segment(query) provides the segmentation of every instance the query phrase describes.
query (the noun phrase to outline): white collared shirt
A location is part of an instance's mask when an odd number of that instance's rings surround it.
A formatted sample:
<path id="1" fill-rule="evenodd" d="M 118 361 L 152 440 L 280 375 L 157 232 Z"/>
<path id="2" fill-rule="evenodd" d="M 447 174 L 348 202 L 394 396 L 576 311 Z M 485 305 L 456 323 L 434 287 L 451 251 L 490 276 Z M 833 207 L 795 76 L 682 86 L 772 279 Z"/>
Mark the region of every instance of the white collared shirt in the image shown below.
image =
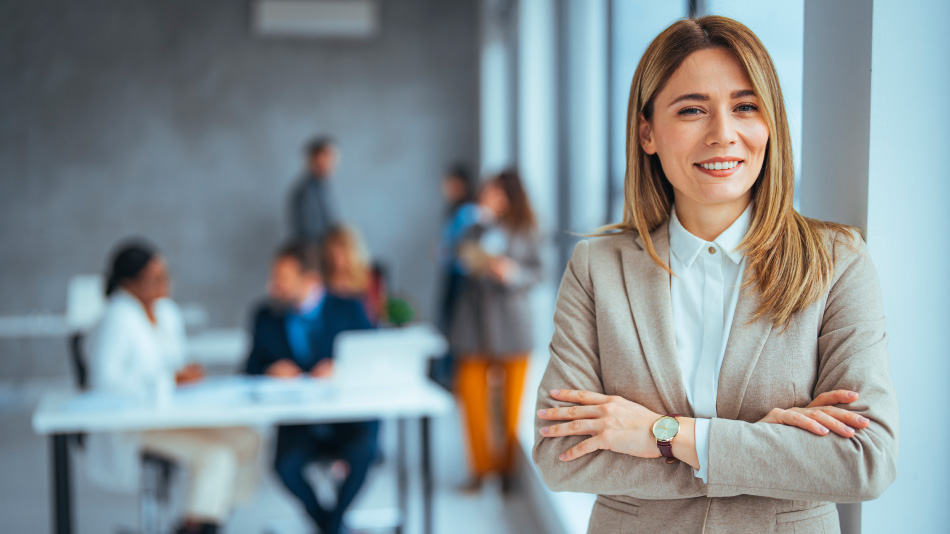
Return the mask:
<path id="1" fill-rule="evenodd" d="M 746 262 L 744 254 L 736 250 L 748 230 L 751 214 L 751 203 L 731 226 L 710 243 L 692 234 L 683 227 L 676 215 L 674 206 L 669 221 L 670 266 L 675 276 L 671 277 L 672 314 L 677 352 L 688 399 L 696 418 L 695 439 L 700 468 L 694 472 L 696 477 L 707 480 L 710 419 L 717 416 L 716 409 L 718 381 L 728 337 L 733 321 Z"/>

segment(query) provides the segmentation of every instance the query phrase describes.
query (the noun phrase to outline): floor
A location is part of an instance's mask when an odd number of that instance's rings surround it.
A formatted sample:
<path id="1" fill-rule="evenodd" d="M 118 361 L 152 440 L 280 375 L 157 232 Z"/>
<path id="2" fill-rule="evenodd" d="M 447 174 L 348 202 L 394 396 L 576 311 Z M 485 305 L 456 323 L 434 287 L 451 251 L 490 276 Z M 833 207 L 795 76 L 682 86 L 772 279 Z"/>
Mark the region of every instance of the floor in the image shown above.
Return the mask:
<path id="1" fill-rule="evenodd" d="M 50 532 L 49 469 L 49 453 L 47 441 L 35 435 L 30 426 L 30 416 L 35 402 L 43 387 L 22 385 L 0 388 L 0 522 L 0 532 L 7 534 L 28 534 Z M 447 534 L 506 533 L 529 534 L 542 531 L 524 495 L 517 492 L 504 497 L 497 482 L 489 482 L 480 493 L 468 494 L 457 489 L 464 481 L 466 460 L 461 439 L 461 427 L 456 413 L 433 421 L 434 517 L 434 532 Z M 302 513 L 272 474 L 265 469 L 267 475 L 253 499 L 236 510 L 225 531 L 231 534 L 295 534 L 312 532 Z M 77 534 L 129 532 L 137 525 L 137 500 L 135 496 L 107 492 L 89 484 L 83 475 L 82 456 L 73 454 L 74 487 Z M 358 533 L 392 532 L 393 528 L 375 526 L 391 523 L 397 500 L 394 463 L 391 459 L 375 468 L 347 521 Z M 417 480 L 412 479 L 408 534 L 420 533 L 421 500 Z M 384 453 L 394 459 L 395 425 L 383 426 L 382 442 Z M 418 473 L 413 451 L 418 451 L 417 425 L 409 425 L 410 473 Z M 266 466 L 266 451 L 260 461 Z"/>

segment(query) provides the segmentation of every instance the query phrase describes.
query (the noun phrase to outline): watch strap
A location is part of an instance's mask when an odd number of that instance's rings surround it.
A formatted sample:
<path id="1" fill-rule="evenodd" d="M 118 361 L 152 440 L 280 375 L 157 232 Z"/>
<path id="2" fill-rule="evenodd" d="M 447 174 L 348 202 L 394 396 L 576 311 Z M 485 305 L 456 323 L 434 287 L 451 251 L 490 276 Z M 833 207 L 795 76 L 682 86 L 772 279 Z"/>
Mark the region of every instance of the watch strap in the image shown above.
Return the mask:
<path id="1" fill-rule="evenodd" d="M 677 460 L 674 455 L 672 449 L 672 440 L 667 441 L 655 440 L 662 456 L 666 457 L 666 462 L 669 464 L 675 463 Z M 673 414 L 667 416 L 670 417 L 675 418 L 680 416 L 680 414 Z"/>

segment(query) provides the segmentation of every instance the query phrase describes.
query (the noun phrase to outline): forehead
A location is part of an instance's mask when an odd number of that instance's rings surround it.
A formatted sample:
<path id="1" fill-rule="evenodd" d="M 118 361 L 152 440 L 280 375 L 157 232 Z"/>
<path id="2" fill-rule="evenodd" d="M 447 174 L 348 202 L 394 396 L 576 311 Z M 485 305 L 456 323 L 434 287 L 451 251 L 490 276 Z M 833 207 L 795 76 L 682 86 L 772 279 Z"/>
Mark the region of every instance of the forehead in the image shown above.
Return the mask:
<path id="1" fill-rule="evenodd" d="M 300 264 L 296 259 L 290 256 L 280 257 L 275 259 L 272 265 L 273 271 L 276 273 L 284 274 L 297 273 L 301 271 Z"/>
<path id="2" fill-rule="evenodd" d="M 672 75 L 657 97 L 662 103 L 669 102 L 681 95 L 692 93 L 703 94 L 713 97 L 728 96 L 734 91 L 754 88 L 744 69 L 732 52 L 723 48 L 712 48 L 697 51 L 688 56 Z"/>
<path id="3" fill-rule="evenodd" d="M 164 259 L 160 256 L 155 256 L 148 263 L 143 270 L 143 274 L 150 275 L 154 275 L 163 273 L 166 269 L 166 263 Z"/>

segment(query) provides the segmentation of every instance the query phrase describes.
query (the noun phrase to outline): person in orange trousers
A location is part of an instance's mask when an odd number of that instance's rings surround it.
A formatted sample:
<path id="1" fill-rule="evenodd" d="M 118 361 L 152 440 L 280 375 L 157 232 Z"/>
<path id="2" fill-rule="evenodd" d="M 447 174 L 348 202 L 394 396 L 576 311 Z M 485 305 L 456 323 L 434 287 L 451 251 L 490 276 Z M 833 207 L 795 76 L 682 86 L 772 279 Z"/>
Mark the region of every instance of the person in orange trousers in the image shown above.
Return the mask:
<path id="1" fill-rule="evenodd" d="M 456 388 L 465 421 L 469 446 L 471 479 L 466 489 L 478 489 L 485 478 L 493 474 L 501 474 L 504 489 L 510 488 L 517 443 L 516 434 L 519 409 L 529 357 L 533 344 L 532 319 L 527 291 L 541 279 L 540 243 L 535 218 L 518 173 L 510 169 L 490 179 L 483 187 L 479 196 L 481 220 L 470 229 L 460 243 L 458 253 L 460 262 L 467 272 L 460 287 L 449 331 L 449 340 L 453 350 L 459 357 Z M 504 375 L 500 410 L 492 408 L 490 379 L 494 369 Z M 501 412 L 502 421 L 496 421 L 494 414 Z"/>

